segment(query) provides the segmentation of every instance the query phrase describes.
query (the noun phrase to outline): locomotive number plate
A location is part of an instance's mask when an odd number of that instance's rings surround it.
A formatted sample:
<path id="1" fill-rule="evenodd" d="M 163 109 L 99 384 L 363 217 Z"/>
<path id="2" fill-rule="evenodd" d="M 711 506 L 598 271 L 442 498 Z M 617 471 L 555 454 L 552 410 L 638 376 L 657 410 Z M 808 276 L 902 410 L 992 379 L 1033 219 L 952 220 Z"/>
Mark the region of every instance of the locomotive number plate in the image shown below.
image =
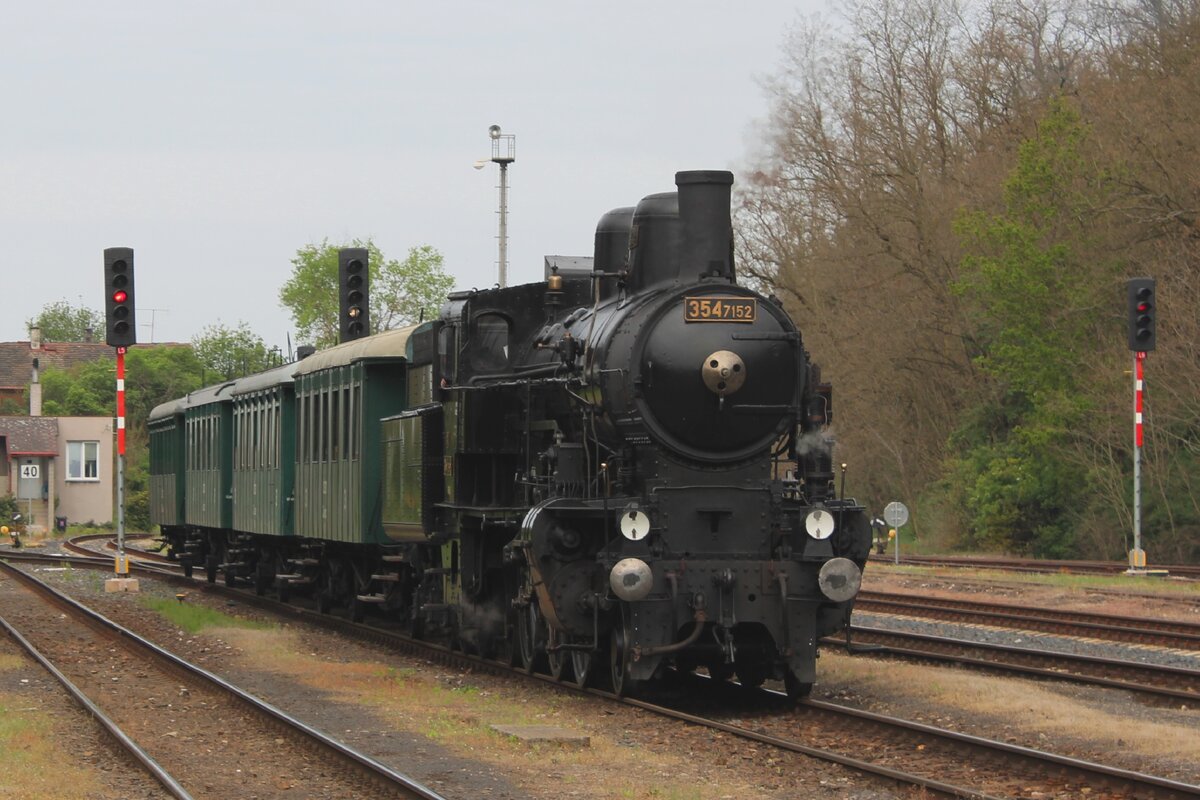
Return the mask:
<path id="1" fill-rule="evenodd" d="M 685 322 L 732 322 L 751 323 L 756 320 L 757 302 L 755 298 L 706 296 L 704 297 L 688 297 L 684 299 Z"/>

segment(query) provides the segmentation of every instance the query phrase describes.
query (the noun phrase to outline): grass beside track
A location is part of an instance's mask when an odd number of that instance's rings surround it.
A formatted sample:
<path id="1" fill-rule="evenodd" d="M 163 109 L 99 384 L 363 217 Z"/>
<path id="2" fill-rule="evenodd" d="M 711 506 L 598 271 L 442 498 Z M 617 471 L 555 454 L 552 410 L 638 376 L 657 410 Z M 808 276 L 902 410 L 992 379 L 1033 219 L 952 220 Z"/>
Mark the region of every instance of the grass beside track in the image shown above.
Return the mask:
<path id="1" fill-rule="evenodd" d="M 83 800 L 97 795 L 97 777 L 70 756 L 65 757 L 62 748 L 63 726 L 71 723 L 60 716 L 47 713 L 40 697 L 15 691 L 0 691 L 0 798 L 21 798 L 25 800 Z M 7 683 L 28 683 L 19 675 L 36 675 L 42 669 L 23 657 L 0 653 L 0 674 Z"/>
<path id="2" fill-rule="evenodd" d="M 203 606 L 186 602 L 186 598 L 176 599 L 148 596 L 140 596 L 139 601 L 143 606 L 160 614 L 192 635 L 208 629 L 225 629 L 236 628 L 258 630 L 268 630 L 276 626 L 267 623 L 257 622 L 234 616 Z"/>

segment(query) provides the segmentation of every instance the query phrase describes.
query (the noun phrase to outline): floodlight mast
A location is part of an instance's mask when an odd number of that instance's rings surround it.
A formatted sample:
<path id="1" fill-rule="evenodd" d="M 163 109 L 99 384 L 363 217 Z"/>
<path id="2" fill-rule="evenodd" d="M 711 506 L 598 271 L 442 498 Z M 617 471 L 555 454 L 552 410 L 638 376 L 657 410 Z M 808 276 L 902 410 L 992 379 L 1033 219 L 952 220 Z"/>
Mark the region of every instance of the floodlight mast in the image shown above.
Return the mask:
<path id="1" fill-rule="evenodd" d="M 498 281 L 500 288 L 506 287 L 508 267 L 507 249 L 507 194 L 508 190 L 507 173 L 508 165 L 515 161 L 515 135 L 503 133 L 500 126 L 493 124 L 488 129 L 488 134 L 492 142 L 492 154 L 490 160 L 500 166 L 499 226 Z M 482 168 L 482 162 L 476 162 L 475 168 Z"/>

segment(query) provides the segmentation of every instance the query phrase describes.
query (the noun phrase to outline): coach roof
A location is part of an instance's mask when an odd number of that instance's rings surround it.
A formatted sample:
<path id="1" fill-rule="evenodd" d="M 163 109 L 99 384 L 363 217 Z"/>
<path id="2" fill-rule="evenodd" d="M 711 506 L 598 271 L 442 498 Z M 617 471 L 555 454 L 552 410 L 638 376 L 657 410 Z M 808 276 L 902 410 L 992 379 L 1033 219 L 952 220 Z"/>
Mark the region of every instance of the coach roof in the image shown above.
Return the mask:
<path id="1" fill-rule="evenodd" d="M 408 339 L 418 326 L 413 325 L 407 327 L 395 329 L 341 344 L 318 352 L 299 362 L 295 371 L 296 376 L 312 373 L 324 369 L 347 365 L 360 361 L 371 360 L 400 359 L 406 357 Z"/>
<path id="2" fill-rule="evenodd" d="M 280 386 L 291 385 L 293 381 L 293 375 L 297 368 L 302 362 L 293 362 L 259 373 L 239 379 L 232 393 L 236 396 L 243 395 Z"/>

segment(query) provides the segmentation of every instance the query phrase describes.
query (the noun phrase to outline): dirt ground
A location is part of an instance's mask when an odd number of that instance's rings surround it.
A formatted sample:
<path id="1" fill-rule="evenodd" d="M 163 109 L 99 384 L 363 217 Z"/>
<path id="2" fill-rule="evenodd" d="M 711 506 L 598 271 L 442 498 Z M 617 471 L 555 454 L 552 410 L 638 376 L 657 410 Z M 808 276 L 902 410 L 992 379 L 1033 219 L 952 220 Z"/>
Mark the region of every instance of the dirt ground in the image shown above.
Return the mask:
<path id="1" fill-rule="evenodd" d="M 288 623 L 257 631 L 229 628 L 187 634 L 141 604 L 136 595 L 106 595 L 102 588 L 104 574 L 76 571 L 46 575 L 67 591 L 128 626 L 422 782 L 449 798 L 582 798 L 602 800 L 717 800 L 751 798 L 833 797 L 866 800 L 909 796 L 873 779 L 805 757 L 786 755 L 720 734 L 518 679 L 460 672 Z M 1148 754 L 1153 742 L 1199 740 L 1194 709 L 1149 709 L 1131 704 L 1121 692 L 1096 692 L 983 676 L 960 670 L 905 666 L 829 651 L 823 659 L 815 696 L 1048 749 L 1082 753 L 1095 760 L 1187 779 L 1200 757 L 1174 747 Z M 967 591 L 1034 605 L 1079 605 L 1089 610 L 1200 617 L 1186 602 L 1104 597 L 1100 601 L 1072 588 L 1000 585 L 984 590 L 973 584 Z M 869 569 L 865 588 L 961 595 L 967 585 L 962 579 L 904 575 Z M 528 745 L 493 730 L 493 724 L 547 724 L 588 735 L 588 746 Z M 104 799 L 130 796 L 128 790 L 107 794 L 105 776 L 96 772 L 106 757 L 78 764 L 82 780 L 99 789 L 82 796 Z M 9 658 L 0 661 L 0 688 L 16 688 L 39 668 Z M 184 602 L 211 604 L 228 614 L 261 619 L 265 616 L 192 592 Z M 143 596 L 173 597 L 176 590 L 142 579 Z M 78 746 L 83 717 L 71 727 Z M 87 752 L 102 752 L 103 744 L 83 745 Z"/>

